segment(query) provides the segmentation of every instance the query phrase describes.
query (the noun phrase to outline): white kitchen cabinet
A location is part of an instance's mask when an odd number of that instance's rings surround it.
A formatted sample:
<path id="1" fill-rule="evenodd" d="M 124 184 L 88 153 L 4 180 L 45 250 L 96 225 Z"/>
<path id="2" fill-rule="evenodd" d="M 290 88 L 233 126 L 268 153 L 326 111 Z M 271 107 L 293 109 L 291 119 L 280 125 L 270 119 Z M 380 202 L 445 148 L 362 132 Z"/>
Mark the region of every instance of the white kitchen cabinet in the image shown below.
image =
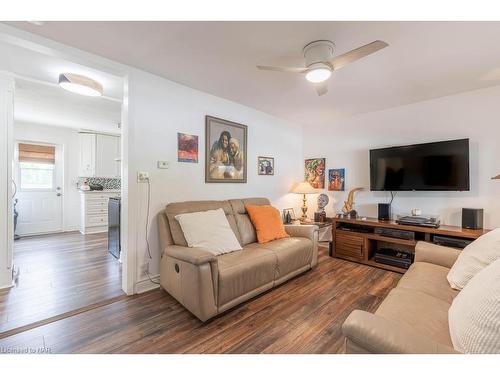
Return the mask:
<path id="1" fill-rule="evenodd" d="M 91 177 L 95 176 L 96 170 L 95 171 L 96 141 L 96 134 L 80 133 L 79 136 L 79 143 L 80 165 L 79 176 L 84 177 Z"/>
<path id="2" fill-rule="evenodd" d="M 119 163 L 116 159 L 120 157 L 120 137 L 97 134 L 96 141 L 96 177 L 120 177 Z"/>
<path id="3" fill-rule="evenodd" d="M 104 232 L 108 232 L 108 204 L 109 198 L 120 196 L 120 190 L 104 190 L 102 191 L 81 191 L 81 209 L 80 232 L 84 234 Z"/>
<path id="4" fill-rule="evenodd" d="M 120 177 L 120 160 L 121 151 L 120 136 L 115 136 L 102 134 L 80 133 L 80 177 L 104 177 L 113 178 Z"/>

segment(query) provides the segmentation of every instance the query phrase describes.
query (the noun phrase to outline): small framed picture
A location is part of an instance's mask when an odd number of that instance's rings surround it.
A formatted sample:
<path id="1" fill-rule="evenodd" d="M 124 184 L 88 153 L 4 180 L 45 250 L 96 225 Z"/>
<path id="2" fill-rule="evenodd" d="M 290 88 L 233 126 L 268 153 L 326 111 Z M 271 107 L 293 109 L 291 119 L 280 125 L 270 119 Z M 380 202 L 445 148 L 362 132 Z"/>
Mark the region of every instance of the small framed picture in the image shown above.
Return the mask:
<path id="1" fill-rule="evenodd" d="M 289 224 L 293 223 L 296 219 L 295 213 L 293 208 L 286 208 L 284 209 L 283 210 L 283 221 L 285 224 Z"/>
<path id="2" fill-rule="evenodd" d="M 258 175 L 274 175 L 274 158 L 272 157 L 267 157 L 259 156 L 258 159 Z"/>

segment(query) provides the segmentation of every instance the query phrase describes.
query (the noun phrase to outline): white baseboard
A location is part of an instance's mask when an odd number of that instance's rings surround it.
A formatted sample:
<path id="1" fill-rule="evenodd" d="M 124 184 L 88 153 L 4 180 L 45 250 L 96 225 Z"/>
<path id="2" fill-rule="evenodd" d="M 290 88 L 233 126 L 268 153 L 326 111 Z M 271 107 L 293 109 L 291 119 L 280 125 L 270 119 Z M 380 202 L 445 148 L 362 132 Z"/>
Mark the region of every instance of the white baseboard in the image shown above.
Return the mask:
<path id="1" fill-rule="evenodd" d="M 135 286 L 135 293 L 139 294 L 142 293 L 155 289 L 159 288 L 161 286 L 158 284 L 156 284 L 150 281 L 149 278 L 147 278 L 137 282 Z M 160 278 L 159 274 L 157 275 L 151 275 L 151 279 L 154 281 L 159 283 Z"/>

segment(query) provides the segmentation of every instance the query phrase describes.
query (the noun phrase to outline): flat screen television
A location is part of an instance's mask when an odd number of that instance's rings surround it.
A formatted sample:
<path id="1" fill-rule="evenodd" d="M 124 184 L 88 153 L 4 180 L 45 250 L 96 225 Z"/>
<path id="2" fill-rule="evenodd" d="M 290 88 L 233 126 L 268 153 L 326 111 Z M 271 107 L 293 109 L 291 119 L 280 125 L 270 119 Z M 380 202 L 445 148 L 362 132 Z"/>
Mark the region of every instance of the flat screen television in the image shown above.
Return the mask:
<path id="1" fill-rule="evenodd" d="M 470 190 L 469 161 L 469 139 L 455 140 L 411 145 L 370 150 L 370 190 L 375 191 L 466 191 Z"/>

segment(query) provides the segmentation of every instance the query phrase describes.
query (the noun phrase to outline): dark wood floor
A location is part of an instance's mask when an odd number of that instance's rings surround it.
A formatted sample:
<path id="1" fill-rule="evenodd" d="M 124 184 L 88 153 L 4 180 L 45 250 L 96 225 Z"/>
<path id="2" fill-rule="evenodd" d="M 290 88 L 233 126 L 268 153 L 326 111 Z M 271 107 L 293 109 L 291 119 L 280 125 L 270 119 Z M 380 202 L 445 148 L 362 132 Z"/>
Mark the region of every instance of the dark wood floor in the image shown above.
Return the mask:
<path id="1" fill-rule="evenodd" d="M 383 299 L 399 280 L 399 274 L 328 257 L 326 248 L 321 248 L 318 267 L 264 294 L 253 299 L 206 323 L 200 322 L 164 291 L 156 290 L 132 297 L 65 319 L 0 340 L 0 348 L 48 348 L 51 353 L 337 353 L 343 351 L 343 339 L 341 325 L 350 312 L 355 309 L 374 311 Z"/>
<path id="2" fill-rule="evenodd" d="M 28 237 L 15 241 L 14 252 L 14 265 L 19 268 L 20 272 L 17 285 L 11 289 L 0 291 L 0 333 L 45 319 L 124 294 L 121 289 L 121 266 L 107 251 L 107 233 L 84 235 L 77 232 L 59 234 Z"/>

